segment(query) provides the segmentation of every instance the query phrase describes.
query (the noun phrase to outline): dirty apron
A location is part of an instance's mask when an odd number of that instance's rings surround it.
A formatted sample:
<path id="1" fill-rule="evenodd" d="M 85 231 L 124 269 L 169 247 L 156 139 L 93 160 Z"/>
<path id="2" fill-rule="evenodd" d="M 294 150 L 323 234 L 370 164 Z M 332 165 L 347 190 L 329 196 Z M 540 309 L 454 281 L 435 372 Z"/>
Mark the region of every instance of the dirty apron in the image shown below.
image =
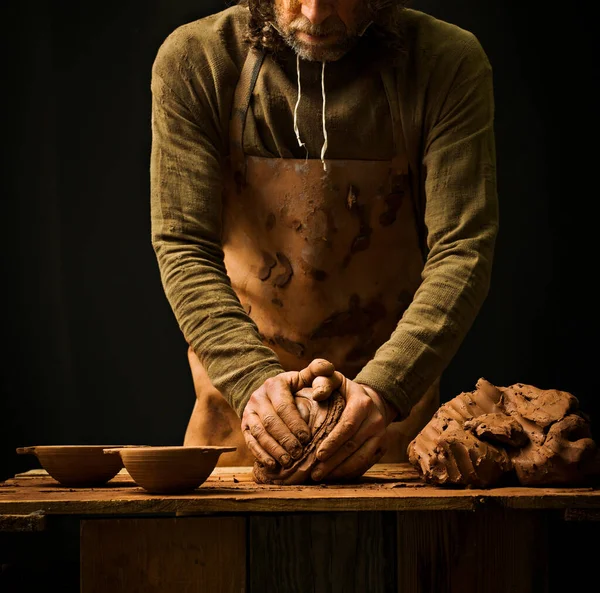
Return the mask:
<path id="1" fill-rule="evenodd" d="M 285 370 L 301 370 L 315 358 L 325 358 L 347 377 L 353 378 L 374 355 L 377 348 L 389 339 L 421 282 L 424 259 L 410 177 L 393 70 L 384 69 L 381 74 L 390 107 L 396 153 L 391 161 L 349 160 L 326 160 L 306 159 L 252 157 L 243 153 L 243 132 L 252 94 L 265 54 L 250 49 L 235 92 L 230 131 L 230 156 L 225 173 L 222 240 L 226 270 L 239 300 L 258 327 L 262 339 L 277 355 Z M 238 451 L 220 456 L 219 465 L 252 465 L 254 458 L 245 445 L 240 419 L 218 390 L 211 383 L 200 361 L 190 348 L 188 355 L 197 398 L 185 435 L 185 445 L 235 445 Z M 439 407 L 439 379 L 412 410 L 409 418 L 389 425 L 389 448 L 381 463 L 407 460 L 406 447 Z"/>

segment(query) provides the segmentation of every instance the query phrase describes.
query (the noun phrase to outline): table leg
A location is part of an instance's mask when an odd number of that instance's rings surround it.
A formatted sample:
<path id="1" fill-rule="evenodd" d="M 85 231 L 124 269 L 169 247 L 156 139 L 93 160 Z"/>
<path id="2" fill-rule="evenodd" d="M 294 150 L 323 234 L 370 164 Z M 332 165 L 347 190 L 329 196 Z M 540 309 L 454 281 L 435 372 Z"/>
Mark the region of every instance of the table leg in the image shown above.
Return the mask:
<path id="1" fill-rule="evenodd" d="M 474 511 L 419 511 L 398 513 L 398 591 L 416 593 L 544 593 L 548 591 L 548 514 L 540 511 L 513 510 L 501 508 L 487 508 Z"/>
<path id="2" fill-rule="evenodd" d="M 81 567 L 81 593 L 241 593 L 245 591 L 246 568 L 245 517 L 187 517 L 183 518 L 158 518 L 96 519 L 82 520 L 80 541 Z"/>

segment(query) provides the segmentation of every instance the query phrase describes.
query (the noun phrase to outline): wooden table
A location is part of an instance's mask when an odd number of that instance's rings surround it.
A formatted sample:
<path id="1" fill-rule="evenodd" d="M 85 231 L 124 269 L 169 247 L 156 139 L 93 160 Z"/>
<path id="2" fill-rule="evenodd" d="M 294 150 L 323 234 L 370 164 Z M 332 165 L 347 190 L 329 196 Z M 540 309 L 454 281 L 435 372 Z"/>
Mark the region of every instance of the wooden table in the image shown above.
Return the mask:
<path id="1" fill-rule="evenodd" d="M 104 488 L 76 489 L 61 487 L 42 470 L 33 470 L 0 484 L 0 549 L 5 591 L 25 592 L 25 581 L 30 577 L 32 590 L 39 585 L 32 576 L 43 569 L 43 584 L 55 578 L 62 593 L 207 592 L 294 593 L 315 592 L 372 593 L 398 591 L 407 592 L 514 593 L 578 590 L 577 583 L 595 582 L 600 512 L 600 488 L 536 488 L 508 487 L 484 490 L 440 488 L 424 484 L 409 464 L 376 465 L 356 485 L 270 486 L 254 484 L 249 468 L 217 468 L 200 488 L 188 495 L 152 495 L 139 488 L 124 470 Z"/>

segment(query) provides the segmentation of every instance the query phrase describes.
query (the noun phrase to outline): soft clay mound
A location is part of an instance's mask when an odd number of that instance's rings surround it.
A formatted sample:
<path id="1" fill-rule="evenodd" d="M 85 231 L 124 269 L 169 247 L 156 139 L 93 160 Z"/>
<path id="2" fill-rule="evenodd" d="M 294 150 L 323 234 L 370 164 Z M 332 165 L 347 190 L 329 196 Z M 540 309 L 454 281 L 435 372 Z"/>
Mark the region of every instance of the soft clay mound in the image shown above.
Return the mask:
<path id="1" fill-rule="evenodd" d="M 409 460 L 426 482 L 438 485 L 456 485 L 476 487 L 488 487 L 516 481 L 522 485 L 533 486 L 583 485 L 600 477 L 600 451 L 593 439 L 589 419 L 580 411 L 578 399 L 566 391 L 544 390 L 520 383 L 505 387 L 496 387 L 481 377 L 474 391 L 462 393 L 440 407 L 431 420 L 408 446 Z"/>
<path id="2" fill-rule="evenodd" d="M 303 418 L 311 430 L 311 439 L 304 447 L 301 457 L 293 462 L 289 467 L 283 467 L 278 464 L 276 469 L 271 470 L 256 460 L 254 465 L 253 475 L 256 482 L 266 484 L 284 484 L 289 485 L 310 482 L 310 473 L 317 461 L 316 453 L 320 445 L 337 423 L 345 406 L 345 400 L 336 390 L 327 400 L 320 402 L 313 400 L 311 396 L 312 390 L 306 389 L 298 392 L 295 396 L 296 404 Z"/>

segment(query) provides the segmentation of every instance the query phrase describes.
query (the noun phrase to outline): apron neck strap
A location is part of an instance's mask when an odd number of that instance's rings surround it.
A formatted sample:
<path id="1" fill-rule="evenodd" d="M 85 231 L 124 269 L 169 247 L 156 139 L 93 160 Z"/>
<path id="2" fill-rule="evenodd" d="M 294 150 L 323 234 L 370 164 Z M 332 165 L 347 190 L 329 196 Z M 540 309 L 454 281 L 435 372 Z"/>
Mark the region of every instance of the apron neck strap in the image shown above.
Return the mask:
<path id="1" fill-rule="evenodd" d="M 243 184 L 246 176 L 246 161 L 243 148 L 243 138 L 247 115 L 251 98 L 259 72 L 265 57 L 265 52 L 251 48 L 244 63 L 234 96 L 232 114 L 229 133 L 232 171 L 236 179 Z"/>
<path id="2" fill-rule="evenodd" d="M 407 152 L 400 112 L 399 97 L 395 74 L 396 72 L 394 68 L 390 66 L 384 66 L 381 70 L 381 76 L 389 105 L 392 123 L 395 156 L 392 159 L 392 167 L 402 169 L 406 168 L 407 162 Z"/>
<path id="3" fill-rule="evenodd" d="M 246 121 L 251 99 L 261 66 L 265 58 L 265 52 L 251 47 L 246 57 L 234 95 L 229 134 L 232 171 L 237 181 L 242 184 L 246 181 L 246 160 L 243 148 L 243 138 Z M 391 114 L 395 153 L 392 159 L 392 167 L 402 169 L 406 167 L 406 158 L 407 154 L 398 99 L 398 92 L 394 67 L 384 66 L 381 70 L 381 75 Z"/>

